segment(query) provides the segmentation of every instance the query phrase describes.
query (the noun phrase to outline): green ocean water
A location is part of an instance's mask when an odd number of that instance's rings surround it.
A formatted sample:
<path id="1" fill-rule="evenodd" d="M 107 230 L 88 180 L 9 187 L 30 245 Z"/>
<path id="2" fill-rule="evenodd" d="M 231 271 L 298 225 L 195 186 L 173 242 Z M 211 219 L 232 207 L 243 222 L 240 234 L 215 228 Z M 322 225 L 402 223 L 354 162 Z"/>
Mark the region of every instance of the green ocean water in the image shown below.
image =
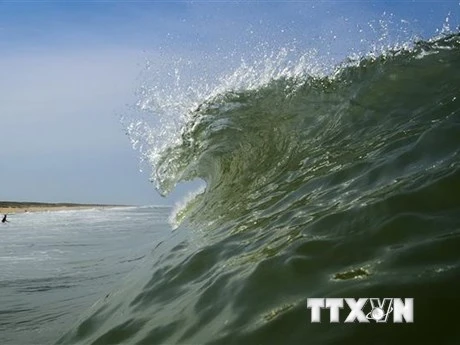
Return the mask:
<path id="1" fill-rule="evenodd" d="M 178 140 L 163 149 L 158 157 L 153 176 L 160 191 L 167 193 L 180 181 L 200 179 L 206 182 L 206 187 L 175 213 L 176 231 L 154 248 L 144 264 L 124 286 L 92 307 L 57 343 L 62 344 L 426 344 L 459 344 L 458 318 L 460 283 L 460 35 L 452 34 L 428 41 L 417 42 L 413 47 L 345 63 L 326 76 L 278 76 L 261 85 L 221 92 L 205 100 L 191 111 Z M 326 313 L 321 324 L 312 324 L 306 300 L 313 297 L 391 298 L 414 298 L 414 323 L 329 324 Z M 349 311 L 343 309 L 342 321 Z"/>

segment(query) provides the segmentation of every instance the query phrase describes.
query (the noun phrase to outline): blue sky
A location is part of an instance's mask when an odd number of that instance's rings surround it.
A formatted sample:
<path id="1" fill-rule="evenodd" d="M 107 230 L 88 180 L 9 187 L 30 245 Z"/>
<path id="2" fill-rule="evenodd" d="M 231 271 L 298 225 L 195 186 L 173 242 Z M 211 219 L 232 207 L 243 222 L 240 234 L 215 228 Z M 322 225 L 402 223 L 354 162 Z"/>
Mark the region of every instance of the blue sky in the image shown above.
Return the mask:
<path id="1" fill-rule="evenodd" d="M 415 35 L 430 38 L 447 22 L 453 30 L 460 24 L 460 1 L 185 1 L 0 1 L 0 118 L 2 126 L 0 137 L 0 200 L 62 201 L 137 204 L 175 203 L 188 188 L 181 187 L 166 199 L 160 197 L 149 182 L 148 168 L 139 173 L 139 153 L 133 150 L 120 122 L 120 115 L 130 115 L 138 99 L 137 92 L 142 82 L 161 83 L 168 92 L 168 81 L 154 80 L 145 77 L 146 60 L 161 73 L 166 74 L 178 66 L 171 63 L 181 58 L 194 61 L 193 73 L 183 80 L 184 86 L 214 78 L 235 68 L 243 58 L 257 58 L 261 46 L 265 52 L 294 45 L 299 53 L 314 48 L 323 56 L 337 63 L 352 52 L 365 52 L 387 32 L 388 36 L 384 43 L 401 43 Z M 156 114 L 151 114 L 154 123 Z"/>

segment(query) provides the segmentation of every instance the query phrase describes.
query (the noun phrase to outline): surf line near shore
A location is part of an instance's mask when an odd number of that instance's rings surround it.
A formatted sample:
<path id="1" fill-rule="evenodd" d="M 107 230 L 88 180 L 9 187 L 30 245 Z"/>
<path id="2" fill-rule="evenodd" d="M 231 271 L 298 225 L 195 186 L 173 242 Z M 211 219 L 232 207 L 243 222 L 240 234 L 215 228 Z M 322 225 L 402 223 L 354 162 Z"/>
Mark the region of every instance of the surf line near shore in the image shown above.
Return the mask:
<path id="1" fill-rule="evenodd" d="M 53 203 L 31 202 L 18 202 L 0 201 L 0 214 L 11 214 L 29 212 L 44 212 L 66 210 L 91 209 L 95 208 L 99 209 L 115 207 L 124 207 L 129 205 L 102 204 L 90 204 L 68 203 Z"/>

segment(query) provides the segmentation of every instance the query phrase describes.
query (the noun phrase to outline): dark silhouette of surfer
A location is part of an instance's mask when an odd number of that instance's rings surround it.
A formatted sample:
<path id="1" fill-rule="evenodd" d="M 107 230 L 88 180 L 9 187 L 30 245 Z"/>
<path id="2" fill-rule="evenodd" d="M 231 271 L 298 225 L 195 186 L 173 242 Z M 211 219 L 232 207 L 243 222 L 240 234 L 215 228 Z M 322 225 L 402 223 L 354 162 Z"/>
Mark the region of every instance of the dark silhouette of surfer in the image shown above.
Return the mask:
<path id="1" fill-rule="evenodd" d="M 7 214 L 5 214 L 2 220 L 2 224 L 3 223 L 9 222 L 7 220 Z"/>

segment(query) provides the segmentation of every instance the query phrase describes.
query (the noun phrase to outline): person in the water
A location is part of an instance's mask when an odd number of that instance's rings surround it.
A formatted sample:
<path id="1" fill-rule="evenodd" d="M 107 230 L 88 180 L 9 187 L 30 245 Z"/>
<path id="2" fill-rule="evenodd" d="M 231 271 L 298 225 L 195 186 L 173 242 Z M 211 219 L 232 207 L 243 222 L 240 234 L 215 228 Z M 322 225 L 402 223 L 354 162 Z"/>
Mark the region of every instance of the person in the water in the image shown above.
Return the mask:
<path id="1" fill-rule="evenodd" d="M 5 214 L 2 220 L 2 224 L 3 223 L 9 222 L 7 220 L 7 214 Z"/>

